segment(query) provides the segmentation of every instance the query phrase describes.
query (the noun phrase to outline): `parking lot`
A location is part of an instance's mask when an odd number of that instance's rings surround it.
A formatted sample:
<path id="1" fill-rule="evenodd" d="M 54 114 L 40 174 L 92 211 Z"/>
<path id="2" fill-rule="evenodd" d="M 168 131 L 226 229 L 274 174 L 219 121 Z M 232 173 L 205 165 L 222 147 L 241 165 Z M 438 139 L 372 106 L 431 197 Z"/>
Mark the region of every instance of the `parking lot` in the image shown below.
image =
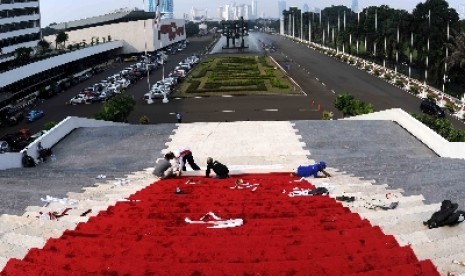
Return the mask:
<path id="1" fill-rule="evenodd" d="M 33 122 L 27 122 L 23 120 L 17 125 L 0 129 L 0 137 L 9 133 L 14 133 L 23 128 L 28 128 L 32 134 L 40 131 L 47 122 L 59 122 L 69 116 L 75 116 L 91 118 L 102 108 L 103 101 L 95 99 L 90 100 L 90 88 L 96 88 L 102 80 L 108 80 L 110 76 L 120 75 L 121 71 L 130 66 L 139 63 L 135 61 L 127 62 L 122 61 L 117 63 L 112 63 L 106 71 L 99 73 L 84 81 L 47 100 L 40 101 L 29 109 L 44 110 L 44 116 Z M 127 87 L 126 91 L 136 99 L 136 108 L 130 119 L 130 123 L 137 123 L 143 112 L 137 112 L 141 107 L 148 106 L 147 101 L 143 99 L 144 96 L 156 82 L 161 80 L 164 72 L 165 78 L 182 61 L 194 54 L 203 53 L 208 45 L 213 41 L 213 37 L 204 37 L 200 38 L 193 38 L 187 47 L 173 55 L 169 55 L 165 65 L 151 71 L 148 79 L 146 74 L 142 74 L 140 80 Z M 77 97 L 81 99 L 82 103 L 70 104 L 70 100 Z M 161 104 L 161 100 L 155 99 L 155 105 L 159 101 Z M 117 90 L 116 84 L 111 89 Z M 28 113 L 24 110 L 23 113 Z"/>

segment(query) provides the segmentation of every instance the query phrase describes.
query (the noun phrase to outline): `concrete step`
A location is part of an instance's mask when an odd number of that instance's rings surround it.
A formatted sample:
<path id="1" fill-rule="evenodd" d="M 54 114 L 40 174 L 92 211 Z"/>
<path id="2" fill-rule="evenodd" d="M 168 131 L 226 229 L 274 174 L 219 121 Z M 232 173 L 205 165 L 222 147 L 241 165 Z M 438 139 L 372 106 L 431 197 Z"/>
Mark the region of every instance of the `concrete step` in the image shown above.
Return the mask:
<path id="1" fill-rule="evenodd" d="M 414 206 L 416 207 L 406 208 L 402 208 L 390 210 L 381 210 L 377 212 L 368 211 L 359 213 L 360 216 L 369 220 L 372 219 L 383 218 L 386 220 L 391 220 L 391 219 L 405 215 L 417 213 L 422 213 L 426 211 L 429 211 L 434 212 L 439 209 L 440 205 L 441 204 L 429 204 L 431 205 Z"/>
<path id="2" fill-rule="evenodd" d="M 407 244 L 416 245 L 427 243 L 438 240 L 445 239 L 456 236 L 461 235 L 465 232 L 465 225 L 461 224 L 451 227 L 447 226 L 433 229 L 428 229 L 426 225 L 424 230 L 423 230 L 410 233 L 398 235 L 396 235 L 396 239 L 403 245 Z"/>
<path id="3" fill-rule="evenodd" d="M 416 207 L 425 205 L 423 201 L 424 200 L 423 196 L 406 196 L 392 199 L 378 199 L 370 197 L 366 198 L 360 198 L 353 202 L 341 202 L 345 207 L 349 207 L 352 212 L 360 213 L 367 212 L 378 212 L 383 210 L 379 208 L 374 209 L 366 208 L 374 205 L 378 205 L 385 206 L 398 201 L 398 205 L 395 209 Z"/>
<path id="4" fill-rule="evenodd" d="M 17 246 L 28 248 L 36 247 L 37 248 L 42 248 L 46 241 L 47 240 L 41 237 L 26 235 L 10 232 L 11 233 L 6 233 L 1 236 L 0 240 L 1 240 L 5 242 L 7 241 L 11 244 Z"/>
<path id="5" fill-rule="evenodd" d="M 401 225 L 404 223 L 413 222 L 422 224 L 422 222 L 427 220 L 431 217 L 432 213 L 430 210 L 426 210 L 423 212 L 416 213 L 410 214 L 405 214 L 387 219 L 383 218 L 384 217 L 375 218 L 371 218 L 370 220 L 372 224 L 381 226 L 382 227 L 393 227 L 397 225 Z"/>
<path id="6" fill-rule="evenodd" d="M 7 257 L 0 256 L 0 271 L 3 270 L 3 269 L 6 265 L 8 261 L 10 258 L 5 258 Z"/>
<path id="7" fill-rule="evenodd" d="M 400 235 L 404 235 L 415 232 L 419 231 L 423 231 L 428 228 L 424 226 L 422 222 L 418 221 L 411 221 L 409 222 L 404 222 L 401 224 L 397 224 L 390 226 L 380 226 L 384 233 L 390 235 L 396 235 L 394 236 Z M 372 224 L 375 225 L 377 224 Z"/>
<path id="8" fill-rule="evenodd" d="M 329 186 L 328 190 L 332 194 L 356 193 L 360 192 L 361 193 L 375 193 L 382 194 L 395 193 L 399 192 L 402 193 L 405 191 L 402 189 L 388 189 L 390 188 L 384 185 L 375 185 L 362 187 L 352 186 L 344 186 L 340 185 L 342 186 Z M 316 186 L 319 187 L 321 186 Z"/>
<path id="9" fill-rule="evenodd" d="M 30 248 L 28 247 L 24 247 L 4 241 L 5 240 L 0 240 L 0 258 L 7 258 L 5 259 L 15 258 L 22 259 L 26 255 Z"/>
<path id="10" fill-rule="evenodd" d="M 15 230 L 14 233 L 24 235 L 39 237 L 43 238 L 45 240 L 52 238 L 56 238 L 61 236 L 64 231 L 68 229 L 74 229 L 77 224 L 69 224 L 61 222 L 51 221 L 39 221 L 31 225 L 26 225 Z"/>
<path id="11" fill-rule="evenodd" d="M 331 177 L 327 178 L 309 178 L 307 179 L 315 185 L 318 184 L 326 183 L 330 185 L 341 185 L 343 186 L 353 184 L 375 185 L 377 184 L 373 181 L 359 178 L 343 173 L 341 173 L 327 169 L 326 171 L 332 175 Z"/>
<path id="12" fill-rule="evenodd" d="M 464 252 L 465 244 L 465 234 L 462 235 L 451 237 L 445 239 L 441 239 L 427 243 L 420 244 L 411 246 L 415 251 L 416 255 L 421 259 L 437 259 L 456 254 Z"/>
<path id="13" fill-rule="evenodd" d="M 34 222 L 35 218 L 31 218 L 19 216 L 9 215 L 1 215 L 0 218 L 0 234 L 11 232 L 18 228 L 31 224 Z"/>
<path id="14" fill-rule="evenodd" d="M 439 272 L 443 275 L 451 275 L 447 273 L 450 273 L 453 275 L 465 274 L 465 265 L 464 265 L 453 263 L 453 261 L 465 262 L 465 252 L 461 251 L 463 252 L 446 256 L 440 258 L 432 259 L 433 264 L 437 267 Z"/>

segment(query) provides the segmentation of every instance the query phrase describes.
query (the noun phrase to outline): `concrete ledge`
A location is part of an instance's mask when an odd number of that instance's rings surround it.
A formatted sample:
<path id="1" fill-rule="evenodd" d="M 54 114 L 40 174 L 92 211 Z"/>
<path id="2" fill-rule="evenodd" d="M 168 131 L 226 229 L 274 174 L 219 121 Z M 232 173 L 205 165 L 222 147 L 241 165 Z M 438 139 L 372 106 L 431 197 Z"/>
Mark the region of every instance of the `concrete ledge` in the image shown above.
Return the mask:
<path id="1" fill-rule="evenodd" d="M 42 142 L 43 147 L 50 148 L 52 147 L 67 135 L 75 129 L 82 127 L 91 127 L 114 126 L 122 125 L 122 123 L 118 123 L 98 120 L 84 118 L 74 117 L 68 117 L 62 121 L 49 131 L 38 139 L 31 143 L 27 148 L 22 151 L 18 153 L 10 153 L 0 154 L 0 170 L 3 170 L 23 167 L 21 161 L 23 152 L 27 150 L 27 154 L 36 159 L 38 158 L 37 143 Z"/>
<path id="2" fill-rule="evenodd" d="M 343 120 L 388 120 L 396 122 L 437 154 L 442 157 L 465 159 L 465 142 L 449 142 L 425 125 L 414 118 L 402 109 L 395 108 L 383 111 L 342 119 Z"/>

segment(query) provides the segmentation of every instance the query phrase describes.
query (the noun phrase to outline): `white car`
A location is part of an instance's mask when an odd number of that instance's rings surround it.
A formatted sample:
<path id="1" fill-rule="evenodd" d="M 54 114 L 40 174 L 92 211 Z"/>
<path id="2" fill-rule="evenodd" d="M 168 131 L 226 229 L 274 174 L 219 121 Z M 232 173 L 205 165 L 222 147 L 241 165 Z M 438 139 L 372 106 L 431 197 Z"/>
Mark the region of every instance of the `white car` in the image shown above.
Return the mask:
<path id="1" fill-rule="evenodd" d="M 168 83 L 158 82 L 152 86 L 152 90 L 156 89 L 161 90 L 169 94 L 171 91 L 171 85 Z"/>
<path id="2" fill-rule="evenodd" d="M 167 77 L 169 78 L 165 78 L 163 81 L 163 83 L 167 84 L 171 86 L 173 86 L 177 84 L 177 80 L 176 79 L 172 77 Z"/>
<path id="3" fill-rule="evenodd" d="M 151 91 L 145 94 L 144 95 L 144 100 L 153 99 L 161 99 L 165 97 L 166 93 L 163 93 L 161 90 L 153 89 Z"/>
<path id="4" fill-rule="evenodd" d="M 81 95 L 78 95 L 74 97 L 69 100 L 69 104 L 75 105 L 78 104 L 82 104 L 86 102 L 86 98 Z"/>
<path id="5" fill-rule="evenodd" d="M 121 85 L 121 87 L 125 89 L 131 84 L 129 80 L 123 79 L 116 81 L 116 83 L 120 85 Z"/>

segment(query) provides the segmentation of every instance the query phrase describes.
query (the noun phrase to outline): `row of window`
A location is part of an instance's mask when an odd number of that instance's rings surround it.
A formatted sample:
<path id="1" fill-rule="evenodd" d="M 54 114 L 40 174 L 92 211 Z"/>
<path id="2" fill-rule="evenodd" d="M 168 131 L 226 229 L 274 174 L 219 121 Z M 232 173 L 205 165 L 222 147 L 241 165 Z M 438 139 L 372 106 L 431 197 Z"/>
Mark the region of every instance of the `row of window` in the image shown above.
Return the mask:
<path id="1" fill-rule="evenodd" d="M 33 34 L 29 34 L 0 40 L 0 49 L 4 48 L 5 47 L 11 46 L 32 41 L 36 41 L 40 40 L 40 33 L 35 33 Z"/>
<path id="2" fill-rule="evenodd" d="M 18 30 L 21 30 L 31 28 L 35 28 L 40 26 L 40 20 L 33 20 L 29 21 L 26 21 L 8 24 L 0 25 L 0 33 L 6 33 Z"/>
<path id="3" fill-rule="evenodd" d="M 0 19 L 5 18 L 10 18 L 14 17 L 32 15 L 39 14 L 39 8 L 23 8 L 25 9 L 21 9 L 1 10 L 0 13 Z"/>
<path id="4" fill-rule="evenodd" d="M 0 63 L 1 61 L 1 60 L 14 56 L 15 53 L 14 52 L 10 52 L 12 53 L 2 54 L 0 52 Z"/>
<path id="5" fill-rule="evenodd" d="M 0 0 L 0 4 L 7 4 L 24 3 L 33 2 L 37 2 L 40 0 Z"/>

